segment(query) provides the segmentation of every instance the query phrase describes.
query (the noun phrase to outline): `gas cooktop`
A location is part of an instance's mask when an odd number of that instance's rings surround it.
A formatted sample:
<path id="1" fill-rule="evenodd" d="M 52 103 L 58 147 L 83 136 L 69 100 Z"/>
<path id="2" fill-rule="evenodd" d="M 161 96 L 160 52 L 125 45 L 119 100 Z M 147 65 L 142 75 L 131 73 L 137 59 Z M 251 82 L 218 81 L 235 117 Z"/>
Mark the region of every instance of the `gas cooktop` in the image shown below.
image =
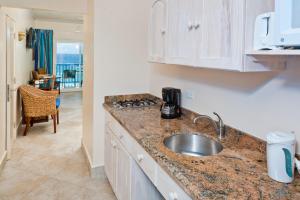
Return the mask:
<path id="1" fill-rule="evenodd" d="M 113 105 L 115 108 L 123 109 L 121 108 L 140 108 L 147 107 L 158 104 L 153 100 L 149 99 L 142 99 L 140 100 L 129 100 L 114 102 Z"/>

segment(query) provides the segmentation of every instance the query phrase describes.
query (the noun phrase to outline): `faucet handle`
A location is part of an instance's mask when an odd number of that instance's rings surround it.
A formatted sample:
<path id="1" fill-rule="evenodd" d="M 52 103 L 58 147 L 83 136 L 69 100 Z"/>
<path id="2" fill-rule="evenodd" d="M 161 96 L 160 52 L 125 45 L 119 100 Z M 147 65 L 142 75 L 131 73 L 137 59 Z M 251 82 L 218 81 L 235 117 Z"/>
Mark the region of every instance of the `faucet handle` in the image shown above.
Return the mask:
<path id="1" fill-rule="evenodd" d="M 220 124 L 221 122 L 223 125 L 223 121 L 219 114 L 218 114 L 215 112 L 212 113 L 217 116 Z"/>
<path id="2" fill-rule="evenodd" d="M 218 124 L 219 128 L 218 126 L 219 130 L 219 139 L 223 139 L 225 136 L 225 132 L 226 132 L 224 124 L 222 119 L 219 114 L 218 114 L 215 112 L 212 113 L 217 116 L 219 121 Z"/>

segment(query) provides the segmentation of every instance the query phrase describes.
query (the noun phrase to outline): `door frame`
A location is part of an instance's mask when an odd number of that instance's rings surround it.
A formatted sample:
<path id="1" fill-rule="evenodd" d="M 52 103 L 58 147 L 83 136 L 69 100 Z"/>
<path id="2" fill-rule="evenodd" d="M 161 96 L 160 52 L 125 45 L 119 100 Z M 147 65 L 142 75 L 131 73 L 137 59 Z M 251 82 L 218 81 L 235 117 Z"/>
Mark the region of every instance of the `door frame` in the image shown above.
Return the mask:
<path id="1" fill-rule="evenodd" d="M 12 143 L 16 136 L 14 129 L 15 106 L 14 105 L 15 99 L 14 95 L 15 89 L 15 49 L 16 41 L 15 39 L 16 35 L 15 30 L 16 32 L 16 23 L 14 19 L 7 15 L 5 17 L 5 21 L 6 31 L 5 29 L 6 37 L 6 72 L 6 107 L 5 105 L 6 114 L 5 119 L 6 145 L 5 145 L 7 153 L 7 156 L 9 159 L 11 155 Z"/>

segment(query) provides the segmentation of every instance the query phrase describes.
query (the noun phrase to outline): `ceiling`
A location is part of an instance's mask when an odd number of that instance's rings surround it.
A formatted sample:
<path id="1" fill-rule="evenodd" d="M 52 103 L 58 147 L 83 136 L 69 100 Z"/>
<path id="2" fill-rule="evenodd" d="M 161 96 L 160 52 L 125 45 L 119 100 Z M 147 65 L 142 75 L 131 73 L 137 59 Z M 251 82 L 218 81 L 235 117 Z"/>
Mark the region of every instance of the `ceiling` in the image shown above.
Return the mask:
<path id="1" fill-rule="evenodd" d="M 36 9 L 32 9 L 33 18 L 39 20 L 49 21 L 60 22 L 74 23 L 83 24 L 83 16 L 82 14 L 66 12 L 55 11 L 43 10 Z"/>

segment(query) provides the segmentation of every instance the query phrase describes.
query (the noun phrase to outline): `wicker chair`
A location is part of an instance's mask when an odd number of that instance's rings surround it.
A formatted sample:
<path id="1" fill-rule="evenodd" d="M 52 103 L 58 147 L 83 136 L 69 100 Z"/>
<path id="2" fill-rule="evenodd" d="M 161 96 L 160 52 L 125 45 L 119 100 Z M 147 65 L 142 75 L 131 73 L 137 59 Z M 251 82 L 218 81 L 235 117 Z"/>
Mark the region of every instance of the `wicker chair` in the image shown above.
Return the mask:
<path id="1" fill-rule="evenodd" d="M 46 74 L 46 70 L 43 68 L 39 68 L 38 70 L 38 74 L 45 75 Z"/>
<path id="2" fill-rule="evenodd" d="M 59 120 L 58 113 L 59 113 L 58 109 L 56 105 L 56 99 L 58 95 L 58 91 L 44 91 L 28 85 L 25 85 L 20 87 L 20 92 L 22 97 L 23 103 L 24 113 L 26 125 L 23 136 L 24 135 L 25 137 L 29 128 L 32 123 L 33 118 L 49 116 L 50 114 L 52 118 L 54 126 L 54 133 L 56 133 L 56 124 L 59 123 L 58 118 Z"/>
<path id="3" fill-rule="evenodd" d="M 38 73 L 38 72 L 33 70 L 32 72 L 32 76 L 34 81 L 42 79 L 41 78 L 41 77 Z"/>

